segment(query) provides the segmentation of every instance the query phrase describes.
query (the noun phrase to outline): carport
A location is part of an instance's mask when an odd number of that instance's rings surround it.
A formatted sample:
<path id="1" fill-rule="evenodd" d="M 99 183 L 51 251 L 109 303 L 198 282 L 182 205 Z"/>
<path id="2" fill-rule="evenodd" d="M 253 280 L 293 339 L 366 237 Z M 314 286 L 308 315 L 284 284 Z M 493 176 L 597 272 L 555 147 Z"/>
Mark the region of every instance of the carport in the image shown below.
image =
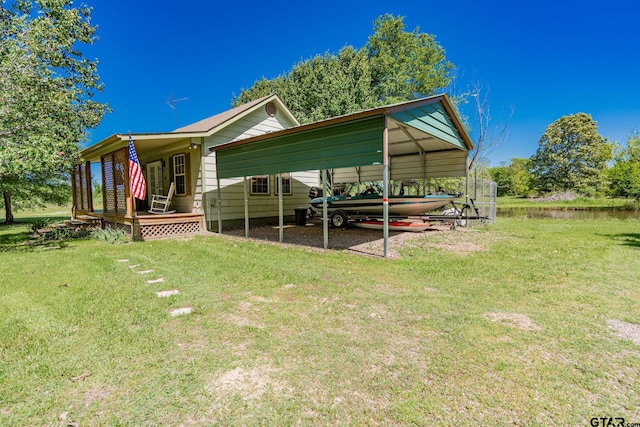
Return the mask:
<path id="1" fill-rule="evenodd" d="M 463 177 L 467 174 L 468 151 L 473 148 L 473 144 L 447 94 L 443 94 L 408 102 L 382 107 L 227 143 L 208 148 L 216 152 L 218 188 L 220 179 L 244 177 L 245 209 L 245 235 L 249 234 L 249 217 L 247 176 L 276 174 L 281 189 L 281 174 L 300 171 L 317 170 L 322 171 L 322 186 L 326 188 L 327 170 L 333 170 L 334 182 L 383 180 L 384 257 L 388 257 L 388 211 L 389 181 L 420 178 Z M 327 191 L 324 191 L 324 247 L 328 248 Z M 283 212 L 282 193 L 279 197 L 280 242 L 283 242 Z M 222 218 L 221 193 L 218 189 L 218 218 Z M 222 220 L 219 219 L 218 230 L 222 231 Z"/>

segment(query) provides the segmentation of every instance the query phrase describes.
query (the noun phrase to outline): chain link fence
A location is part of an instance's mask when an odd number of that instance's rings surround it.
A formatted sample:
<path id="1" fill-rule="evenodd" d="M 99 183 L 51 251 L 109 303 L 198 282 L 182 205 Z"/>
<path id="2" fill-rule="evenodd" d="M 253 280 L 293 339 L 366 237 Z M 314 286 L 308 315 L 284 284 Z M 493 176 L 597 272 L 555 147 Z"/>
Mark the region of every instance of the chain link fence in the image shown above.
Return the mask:
<path id="1" fill-rule="evenodd" d="M 485 179 L 469 177 L 468 192 L 469 204 L 477 209 L 477 212 L 469 212 L 468 215 L 475 215 L 486 218 L 482 220 L 471 220 L 471 226 L 474 226 L 482 222 L 492 224 L 496 222 L 497 198 L 497 184 L 493 181 Z"/>

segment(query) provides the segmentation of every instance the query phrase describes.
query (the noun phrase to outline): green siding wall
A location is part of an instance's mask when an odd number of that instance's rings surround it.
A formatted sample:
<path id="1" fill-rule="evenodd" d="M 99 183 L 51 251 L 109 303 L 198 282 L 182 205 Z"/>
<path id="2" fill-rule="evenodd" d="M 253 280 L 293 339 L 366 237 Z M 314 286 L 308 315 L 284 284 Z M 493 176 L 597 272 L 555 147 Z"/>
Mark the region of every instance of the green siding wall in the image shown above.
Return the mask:
<path id="1" fill-rule="evenodd" d="M 244 145 L 222 149 L 217 152 L 218 178 L 224 178 L 323 169 L 379 164 L 383 162 L 382 144 L 383 138 L 384 120 L 382 116 L 368 118 L 297 133 Z"/>

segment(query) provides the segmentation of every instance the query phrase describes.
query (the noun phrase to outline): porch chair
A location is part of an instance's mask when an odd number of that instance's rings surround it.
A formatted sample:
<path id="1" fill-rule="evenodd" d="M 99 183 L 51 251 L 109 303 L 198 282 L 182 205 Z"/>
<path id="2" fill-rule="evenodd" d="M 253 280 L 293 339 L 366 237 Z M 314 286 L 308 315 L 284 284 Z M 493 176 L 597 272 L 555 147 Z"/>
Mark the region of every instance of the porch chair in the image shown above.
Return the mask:
<path id="1" fill-rule="evenodd" d="M 169 211 L 168 209 L 171 203 L 172 198 L 175 192 L 175 184 L 172 182 L 170 186 L 169 191 L 167 196 L 159 195 L 152 195 L 150 206 L 149 213 L 154 214 L 168 214 L 176 212 L 173 210 Z"/>

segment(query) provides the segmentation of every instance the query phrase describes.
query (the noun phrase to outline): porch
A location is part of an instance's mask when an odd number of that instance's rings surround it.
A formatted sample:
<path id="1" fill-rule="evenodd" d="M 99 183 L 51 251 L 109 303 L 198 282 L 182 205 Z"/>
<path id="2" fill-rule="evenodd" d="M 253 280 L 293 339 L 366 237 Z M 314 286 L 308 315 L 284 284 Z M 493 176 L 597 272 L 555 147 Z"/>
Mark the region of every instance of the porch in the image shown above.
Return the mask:
<path id="1" fill-rule="evenodd" d="M 122 229 L 129 234 L 135 239 L 140 240 L 149 240 L 161 238 L 185 236 L 199 233 L 203 231 L 204 215 L 191 213 L 151 214 L 144 212 L 136 212 L 134 216 L 127 217 L 123 215 L 101 214 L 103 227 Z"/>
<path id="2" fill-rule="evenodd" d="M 177 237 L 198 234 L 204 230 L 204 215 L 195 213 L 151 214 L 147 212 L 135 212 L 132 216 L 104 213 L 97 211 L 88 212 L 75 210 L 73 219 L 83 223 L 97 225 L 99 224 L 102 228 L 122 229 L 136 240 L 149 240 L 172 237 Z"/>
<path id="3" fill-rule="evenodd" d="M 91 176 L 91 162 L 87 161 L 76 166 L 73 171 L 72 178 L 73 205 L 71 218 L 85 221 L 90 220 L 100 224 L 102 228 L 108 227 L 122 230 L 137 240 L 147 240 L 196 234 L 204 231 L 204 214 L 199 212 L 176 212 L 164 214 L 151 214 L 147 212 L 148 203 L 134 198 L 130 191 L 129 179 L 128 150 L 126 146 L 102 153 L 99 157 L 102 179 L 102 209 L 94 209 L 93 198 L 93 188 Z M 160 184 L 158 193 L 162 193 L 162 188 Z"/>

